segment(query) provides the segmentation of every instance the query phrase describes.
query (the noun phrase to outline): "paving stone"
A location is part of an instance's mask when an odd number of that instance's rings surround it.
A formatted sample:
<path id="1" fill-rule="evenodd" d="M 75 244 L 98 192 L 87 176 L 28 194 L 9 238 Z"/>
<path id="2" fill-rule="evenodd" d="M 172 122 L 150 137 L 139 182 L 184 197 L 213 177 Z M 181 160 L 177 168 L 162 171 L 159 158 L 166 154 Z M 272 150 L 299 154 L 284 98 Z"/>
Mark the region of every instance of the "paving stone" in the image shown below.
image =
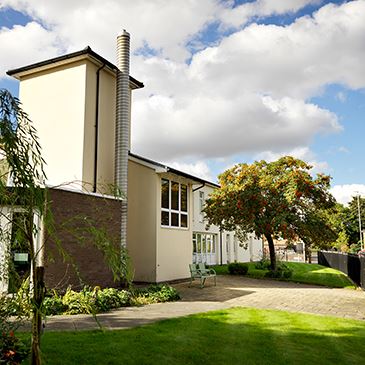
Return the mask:
<path id="1" fill-rule="evenodd" d="M 175 302 L 153 304 L 140 307 L 132 307 L 115 310 L 97 316 L 98 321 L 104 329 L 128 328 L 143 325 L 167 318 L 171 318 L 213 310 L 223 309 L 240 306 L 282 310 L 333 316 L 356 319 L 365 320 L 365 293 L 360 290 L 336 289 L 281 281 L 252 279 L 244 277 L 220 276 L 217 279 L 217 287 L 209 283 L 202 289 L 198 287 L 189 287 L 189 282 L 173 285 L 181 294 L 183 300 Z M 70 330 L 87 330 L 101 328 L 92 316 L 78 315 L 76 316 L 54 316 L 46 319 L 45 331 Z"/>

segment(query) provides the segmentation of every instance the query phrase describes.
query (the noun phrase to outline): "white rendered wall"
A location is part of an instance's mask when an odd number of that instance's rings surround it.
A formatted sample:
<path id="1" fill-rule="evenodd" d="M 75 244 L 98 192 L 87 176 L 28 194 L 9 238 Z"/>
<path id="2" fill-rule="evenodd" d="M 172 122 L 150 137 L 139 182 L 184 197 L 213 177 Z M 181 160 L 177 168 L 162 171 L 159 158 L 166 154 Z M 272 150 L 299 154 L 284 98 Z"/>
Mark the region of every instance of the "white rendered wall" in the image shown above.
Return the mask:
<path id="1" fill-rule="evenodd" d="M 216 263 L 220 264 L 221 260 L 219 255 L 222 255 L 222 263 L 225 264 L 229 262 L 242 262 L 257 261 L 261 259 L 262 255 L 262 242 L 260 239 L 256 239 L 253 235 L 250 235 L 247 241 L 242 246 L 235 236 L 235 231 L 223 231 L 221 236 L 218 226 L 212 225 L 207 230 L 207 220 L 201 220 L 199 196 L 199 192 L 204 192 L 204 197 L 206 200 L 215 189 L 215 187 L 207 184 L 200 189 L 195 191 L 193 194 L 193 232 L 217 234 L 216 251 Z M 227 239 L 227 234 L 230 238 L 228 243 Z M 229 247 L 229 252 L 227 252 L 227 244 Z"/>

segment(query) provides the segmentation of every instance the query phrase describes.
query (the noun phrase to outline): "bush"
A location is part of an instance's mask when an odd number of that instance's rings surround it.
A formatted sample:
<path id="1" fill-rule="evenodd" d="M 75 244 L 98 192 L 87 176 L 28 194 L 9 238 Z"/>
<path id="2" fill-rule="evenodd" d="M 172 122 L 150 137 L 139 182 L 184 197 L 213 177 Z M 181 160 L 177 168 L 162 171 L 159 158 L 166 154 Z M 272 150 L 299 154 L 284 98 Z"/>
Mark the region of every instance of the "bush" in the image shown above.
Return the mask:
<path id="1" fill-rule="evenodd" d="M 8 331 L 2 330 L 1 336 L 0 347 L 0 364 L 8 364 L 15 365 L 19 364 L 28 357 L 30 352 L 30 348 L 29 344 L 24 343 L 16 336 L 12 330 Z"/>
<path id="2" fill-rule="evenodd" d="M 230 263 L 228 266 L 228 270 L 229 274 L 234 275 L 246 275 L 248 271 L 248 265 L 243 263 Z"/>
<path id="3" fill-rule="evenodd" d="M 74 291 L 69 287 L 63 295 L 59 294 L 54 290 L 48 293 L 43 302 L 43 313 L 46 315 L 71 314 L 94 314 L 108 311 L 112 309 L 126 306 L 146 304 L 178 300 L 180 297 L 176 290 L 168 285 L 152 285 L 143 289 L 134 290 L 132 294 L 129 290 L 120 290 L 112 288 L 101 289 L 98 286 L 93 289 L 89 287 L 84 287 L 82 291 L 78 292 Z M 22 293 L 11 298 L 1 298 L 0 311 L 0 315 L 6 312 L 8 316 L 30 314 L 30 309 L 29 300 L 26 301 Z"/>
<path id="4" fill-rule="evenodd" d="M 126 306 L 130 305 L 131 301 L 131 293 L 126 290 L 118 290 L 114 288 L 107 288 L 102 290 L 98 290 L 95 292 L 96 298 L 96 302 L 95 302 L 98 312 L 104 312 L 112 309 Z"/>
<path id="5" fill-rule="evenodd" d="M 270 260 L 269 260 L 265 258 L 264 258 L 259 261 L 255 263 L 255 268 L 259 270 L 269 270 L 270 268 Z"/>
<path id="6" fill-rule="evenodd" d="M 277 263 L 277 266 L 275 271 L 270 270 L 270 271 L 265 274 L 265 277 L 274 278 L 282 278 L 287 279 L 291 278 L 292 274 L 293 274 L 293 270 L 283 263 Z"/>
<path id="7" fill-rule="evenodd" d="M 140 289 L 135 290 L 135 304 L 145 304 L 170 301 L 179 300 L 180 296 L 175 288 L 165 284 L 153 284 L 146 288 Z"/>
<path id="8" fill-rule="evenodd" d="M 86 287 L 80 292 L 73 291 L 69 286 L 66 292 L 62 298 L 62 303 L 65 305 L 66 309 L 63 314 L 92 314 L 97 313 L 95 305 L 95 296 L 92 295 L 92 293 L 88 287 Z"/>
<path id="9" fill-rule="evenodd" d="M 46 315 L 67 314 L 93 314 L 108 311 L 112 309 L 130 305 L 131 301 L 131 293 L 126 290 L 120 290 L 112 288 L 100 289 L 100 287 L 95 287 L 92 291 L 90 287 L 86 287 L 79 293 L 68 288 L 63 296 L 60 296 L 54 291 L 51 296 L 45 298 L 44 303 L 44 312 Z"/>
<path id="10" fill-rule="evenodd" d="M 55 315 L 60 314 L 66 311 L 67 310 L 67 306 L 63 303 L 62 298 L 57 295 L 57 293 L 56 292 L 53 296 L 49 297 L 45 297 L 43 304 L 43 311 L 45 315 Z"/>

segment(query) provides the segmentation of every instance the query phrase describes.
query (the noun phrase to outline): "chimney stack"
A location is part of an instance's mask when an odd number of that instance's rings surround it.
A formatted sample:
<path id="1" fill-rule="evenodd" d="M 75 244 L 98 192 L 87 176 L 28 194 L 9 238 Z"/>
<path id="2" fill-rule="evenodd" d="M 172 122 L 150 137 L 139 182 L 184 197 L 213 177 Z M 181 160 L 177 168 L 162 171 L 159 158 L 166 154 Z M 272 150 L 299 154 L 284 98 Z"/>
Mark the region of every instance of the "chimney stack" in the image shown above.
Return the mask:
<path id="1" fill-rule="evenodd" d="M 124 30 L 117 37 L 117 69 L 116 92 L 116 119 L 115 152 L 115 184 L 125 196 L 122 202 L 121 221 L 121 245 L 125 247 L 126 245 L 127 229 L 127 213 L 128 215 L 127 204 L 128 176 L 128 162 L 130 127 L 130 105 L 129 74 L 130 52 L 130 34 Z"/>

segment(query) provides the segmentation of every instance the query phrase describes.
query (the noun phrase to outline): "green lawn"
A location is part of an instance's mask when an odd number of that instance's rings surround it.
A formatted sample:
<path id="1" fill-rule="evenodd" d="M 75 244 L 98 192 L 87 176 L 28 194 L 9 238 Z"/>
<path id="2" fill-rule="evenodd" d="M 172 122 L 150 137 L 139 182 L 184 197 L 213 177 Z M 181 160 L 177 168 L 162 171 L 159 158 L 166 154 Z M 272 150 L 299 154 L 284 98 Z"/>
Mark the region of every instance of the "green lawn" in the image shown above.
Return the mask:
<path id="1" fill-rule="evenodd" d="M 93 365 L 120 364 L 172 364 L 176 365 L 203 364 L 246 364 L 294 365 L 306 364 L 352 364 L 356 365 L 364 363 L 365 353 L 364 339 L 365 335 L 365 322 L 327 317 L 268 310 L 261 310 L 240 308 L 211 312 L 175 319 L 167 320 L 143 327 L 119 331 L 67 332 L 46 332 L 42 339 L 42 347 L 45 363 L 54 365 L 81 364 Z"/>
<path id="2" fill-rule="evenodd" d="M 343 273 L 337 270 L 316 264 L 299 263 L 291 262 L 285 262 L 293 271 L 293 276 L 289 279 L 286 280 L 295 282 L 312 284 L 340 288 L 349 288 L 354 289 L 355 287 L 351 280 Z M 263 278 L 268 270 L 259 270 L 255 268 L 255 263 L 248 263 L 249 269 L 247 275 L 248 277 L 257 278 Z M 218 274 L 228 274 L 227 264 L 220 266 L 213 266 L 217 273 Z"/>

